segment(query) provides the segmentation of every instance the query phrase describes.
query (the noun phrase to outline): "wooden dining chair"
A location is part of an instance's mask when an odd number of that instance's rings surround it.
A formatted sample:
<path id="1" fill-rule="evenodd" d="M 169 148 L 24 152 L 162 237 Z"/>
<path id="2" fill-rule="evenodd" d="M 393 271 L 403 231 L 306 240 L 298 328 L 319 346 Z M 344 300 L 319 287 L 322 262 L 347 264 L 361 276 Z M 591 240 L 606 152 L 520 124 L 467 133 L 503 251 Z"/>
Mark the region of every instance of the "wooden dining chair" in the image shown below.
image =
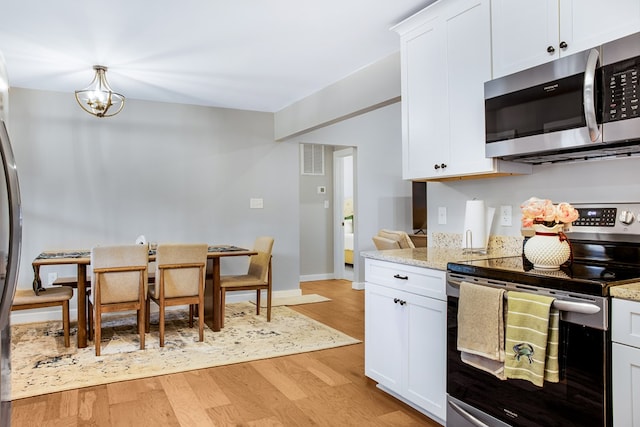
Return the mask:
<path id="1" fill-rule="evenodd" d="M 273 237 L 263 236 L 256 239 L 253 249 L 258 253 L 250 257 L 248 270 L 246 274 L 238 275 L 229 275 L 221 276 L 220 280 L 221 298 L 221 327 L 224 327 L 225 306 L 226 292 L 233 291 L 245 291 L 256 290 L 256 311 L 258 315 L 260 314 L 261 298 L 261 290 L 267 290 L 267 321 L 271 321 L 272 287 L 272 268 L 271 264 L 274 239 Z"/>
<path id="2" fill-rule="evenodd" d="M 137 310 L 137 322 L 140 338 L 140 349 L 145 349 L 145 302 L 147 290 L 148 245 L 132 244 L 134 245 L 106 246 L 94 247 L 91 252 L 91 263 L 93 267 L 93 277 L 89 299 L 90 303 L 90 312 L 94 317 L 94 339 L 96 356 L 100 356 L 101 340 L 101 321 L 102 313 L 133 310 Z"/>
<path id="3" fill-rule="evenodd" d="M 54 287 L 41 290 L 37 296 L 33 290 L 16 290 L 11 309 L 11 311 L 15 311 L 60 306 L 62 309 L 62 315 L 64 342 L 65 347 L 70 347 L 69 302 L 73 295 L 73 289 L 65 287 Z"/>
<path id="4" fill-rule="evenodd" d="M 150 323 L 150 301 L 153 300 L 159 307 L 159 333 L 160 347 L 164 347 L 165 327 L 165 311 L 167 306 L 189 305 L 189 326 L 193 328 L 194 306 L 198 306 L 199 342 L 204 340 L 204 291 L 208 246 L 205 242 L 195 244 L 159 244 L 156 253 L 155 283 L 149 285 L 146 306 L 146 330 L 149 331 Z"/>

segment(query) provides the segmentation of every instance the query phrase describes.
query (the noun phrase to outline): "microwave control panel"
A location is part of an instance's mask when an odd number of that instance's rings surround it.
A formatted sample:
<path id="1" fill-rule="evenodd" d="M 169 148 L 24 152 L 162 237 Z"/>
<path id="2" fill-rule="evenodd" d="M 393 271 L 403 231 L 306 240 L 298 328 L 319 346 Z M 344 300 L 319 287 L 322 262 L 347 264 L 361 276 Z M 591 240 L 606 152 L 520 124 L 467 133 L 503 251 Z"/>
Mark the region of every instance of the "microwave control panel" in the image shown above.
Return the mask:
<path id="1" fill-rule="evenodd" d="M 640 95 L 639 90 L 640 60 L 640 56 L 608 65 L 603 67 L 604 112 L 604 122 L 610 122 L 640 117 Z"/>

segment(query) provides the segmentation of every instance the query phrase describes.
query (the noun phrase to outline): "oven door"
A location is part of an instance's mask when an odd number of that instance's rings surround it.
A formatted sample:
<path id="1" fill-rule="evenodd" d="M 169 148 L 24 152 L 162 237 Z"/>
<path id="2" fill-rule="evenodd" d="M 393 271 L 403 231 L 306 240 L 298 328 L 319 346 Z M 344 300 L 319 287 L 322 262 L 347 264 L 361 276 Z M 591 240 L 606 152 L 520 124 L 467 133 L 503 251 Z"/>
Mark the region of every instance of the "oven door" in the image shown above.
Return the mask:
<path id="1" fill-rule="evenodd" d="M 563 426 L 610 426 L 606 396 L 608 372 L 608 332 L 560 320 L 560 383 L 545 383 L 543 387 L 538 387 L 525 380 L 500 380 L 461 361 L 460 352 L 456 350 L 458 297 L 448 296 L 447 374 L 447 392 L 449 396 L 447 419 L 454 426 L 503 425 L 496 420 L 512 426 Z"/>

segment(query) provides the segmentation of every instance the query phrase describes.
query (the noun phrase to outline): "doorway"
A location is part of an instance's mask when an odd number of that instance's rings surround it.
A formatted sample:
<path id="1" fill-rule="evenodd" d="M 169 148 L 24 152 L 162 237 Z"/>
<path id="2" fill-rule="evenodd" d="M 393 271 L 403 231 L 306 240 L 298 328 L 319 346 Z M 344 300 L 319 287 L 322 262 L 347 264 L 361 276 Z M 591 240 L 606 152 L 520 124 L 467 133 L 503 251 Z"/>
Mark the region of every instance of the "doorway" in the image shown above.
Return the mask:
<path id="1" fill-rule="evenodd" d="M 357 262 L 357 231 L 356 200 L 355 169 L 356 165 L 355 156 L 355 148 L 351 147 L 333 151 L 334 177 L 334 259 L 334 278 L 354 281 L 355 271 L 358 267 Z"/>

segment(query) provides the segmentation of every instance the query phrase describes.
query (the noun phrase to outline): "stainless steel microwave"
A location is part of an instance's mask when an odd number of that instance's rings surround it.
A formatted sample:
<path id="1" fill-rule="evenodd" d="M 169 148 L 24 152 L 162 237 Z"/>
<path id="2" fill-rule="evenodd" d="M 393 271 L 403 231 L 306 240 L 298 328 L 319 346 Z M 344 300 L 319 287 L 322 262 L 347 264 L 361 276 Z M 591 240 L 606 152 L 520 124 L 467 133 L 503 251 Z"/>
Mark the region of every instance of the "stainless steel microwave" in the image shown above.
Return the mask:
<path id="1" fill-rule="evenodd" d="M 638 81 L 640 72 L 640 32 L 592 49 L 578 53 L 485 83 L 485 108 L 486 156 L 534 164 L 616 156 L 640 155 L 640 86 Z"/>

